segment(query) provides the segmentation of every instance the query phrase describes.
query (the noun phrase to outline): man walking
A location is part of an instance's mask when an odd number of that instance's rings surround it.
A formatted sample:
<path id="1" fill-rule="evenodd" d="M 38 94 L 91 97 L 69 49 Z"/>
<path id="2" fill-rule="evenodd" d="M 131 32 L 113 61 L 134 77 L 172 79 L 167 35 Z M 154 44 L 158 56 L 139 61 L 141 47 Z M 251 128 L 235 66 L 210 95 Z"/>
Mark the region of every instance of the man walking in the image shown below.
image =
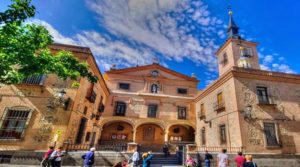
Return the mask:
<path id="1" fill-rule="evenodd" d="M 94 163 L 94 156 L 95 148 L 93 147 L 89 150 L 91 151 L 89 151 L 83 156 L 84 160 L 84 161 L 83 163 L 84 167 L 92 167 Z"/>
<path id="2" fill-rule="evenodd" d="M 139 159 L 139 154 L 137 150 L 138 149 L 135 149 L 133 154 L 131 158 L 129 159 L 131 159 L 133 163 L 133 167 L 137 167 L 139 163 L 140 157 Z"/>
<path id="3" fill-rule="evenodd" d="M 206 150 L 205 153 L 205 167 L 211 167 L 211 161 L 213 158 L 213 157 L 209 152 L 208 154 L 208 150 Z"/>
<path id="4" fill-rule="evenodd" d="M 217 159 L 217 161 L 218 167 L 228 167 L 229 166 L 228 155 L 226 154 L 227 150 L 226 149 L 222 149 L 222 152 L 218 154 Z"/>

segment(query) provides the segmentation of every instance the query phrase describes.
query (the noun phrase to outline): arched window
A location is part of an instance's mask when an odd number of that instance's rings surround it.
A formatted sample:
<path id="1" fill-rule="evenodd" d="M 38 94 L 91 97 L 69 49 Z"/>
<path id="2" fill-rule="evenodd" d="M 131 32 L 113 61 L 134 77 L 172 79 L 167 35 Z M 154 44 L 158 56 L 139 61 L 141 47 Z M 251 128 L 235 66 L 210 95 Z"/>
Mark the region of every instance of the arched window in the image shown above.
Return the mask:
<path id="1" fill-rule="evenodd" d="M 125 116 L 126 110 L 126 103 L 122 102 L 116 102 L 115 109 L 115 116 Z"/>
<path id="2" fill-rule="evenodd" d="M 159 86 L 157 85 L 159 84 L 152 84 L 150 88 L 152 89 L 150 89 L 151 93 L 158 93 Z"/>

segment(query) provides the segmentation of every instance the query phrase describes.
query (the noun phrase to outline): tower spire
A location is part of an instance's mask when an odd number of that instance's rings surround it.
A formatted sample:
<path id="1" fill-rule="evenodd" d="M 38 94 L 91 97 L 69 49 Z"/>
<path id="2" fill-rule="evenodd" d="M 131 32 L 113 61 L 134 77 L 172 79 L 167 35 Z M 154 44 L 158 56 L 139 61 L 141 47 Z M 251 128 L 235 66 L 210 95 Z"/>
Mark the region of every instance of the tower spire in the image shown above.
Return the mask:
<path id="1" fill-rule="evenodd" d="M 231 6 L 228 7 L 229 11 L 229 23 L 227 31 L 227 36 L 228 40 L 230 38 L 240 38 L 239 32 L 239 28 L 234 21 L 232 14 L 233 16 L 233 14 Z"/>

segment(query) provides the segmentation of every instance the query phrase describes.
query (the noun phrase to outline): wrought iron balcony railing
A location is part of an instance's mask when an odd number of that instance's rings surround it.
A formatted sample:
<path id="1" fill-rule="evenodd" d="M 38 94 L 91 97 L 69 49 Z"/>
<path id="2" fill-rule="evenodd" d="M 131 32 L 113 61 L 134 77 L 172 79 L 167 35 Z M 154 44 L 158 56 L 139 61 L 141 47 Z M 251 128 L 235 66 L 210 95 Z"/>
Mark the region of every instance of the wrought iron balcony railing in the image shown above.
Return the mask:
<path id="1" fill-rule="evenodd" d="M 215 102 L 213 106 L 214 106 L 214 111 L 220 112 L 225 111 L 225 102 L 223 101 L 218 101 L 220 102 Z"/>

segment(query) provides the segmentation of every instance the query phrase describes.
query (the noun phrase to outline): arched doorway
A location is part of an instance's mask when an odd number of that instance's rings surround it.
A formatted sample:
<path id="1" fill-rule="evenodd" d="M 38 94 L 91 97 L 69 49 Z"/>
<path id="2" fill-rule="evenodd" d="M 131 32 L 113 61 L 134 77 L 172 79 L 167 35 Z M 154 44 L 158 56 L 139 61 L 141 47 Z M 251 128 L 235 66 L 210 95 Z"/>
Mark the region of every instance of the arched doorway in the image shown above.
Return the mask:
<path id="1" fill-rule="evenodd" d="M 124 121 L 114 121 L 112 122 L 105 123 L 102 129 L 101 136 L 101 137 L 99 140 L 99 145 L 128 145 L 126 144 L 133 141 L 133 129 L 132 125 Z"/>
<path id="2" fill-rule="evenodd" d="M 168 134 L 168 139 L 169 143 L 180 144 L 185 144 L 194 143 L 195 141 L 195 132 L 194 128 L 188 125 L 171 125 L 173 126 L 169 127 Z"/>
<path id="3" fill-rule="evenodd" d="M 164 144 L 164 130 L 159 126 L 155 124 L 143 124 L 139 126 L 138 125 L 136 132 L 136 142 L 141 146 L 141 150 L 139 151 L 147 151 L 151 150 L 152 151 L 160 151 L 162 148 Z"/>

